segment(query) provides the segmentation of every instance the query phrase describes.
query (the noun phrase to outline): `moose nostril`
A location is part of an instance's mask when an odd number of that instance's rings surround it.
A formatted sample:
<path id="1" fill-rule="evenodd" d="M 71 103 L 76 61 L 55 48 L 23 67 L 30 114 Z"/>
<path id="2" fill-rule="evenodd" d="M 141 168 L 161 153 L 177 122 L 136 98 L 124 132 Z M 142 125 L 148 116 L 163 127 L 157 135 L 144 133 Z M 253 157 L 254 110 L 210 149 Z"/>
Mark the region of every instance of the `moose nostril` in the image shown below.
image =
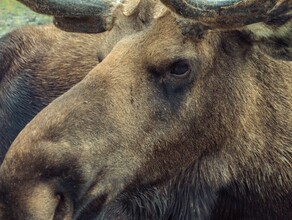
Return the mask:
<path id="1" fill-rule="evenodd" d="M 71 202 L 69 198 L 62 194 L 57 194 L 56 196 L 57 202 L 58 200 L 57 206 L 55 210 L 54 220 L 67 220 L 72 219 L 72 213 L 73 215 L 72 209 L 73 211 Z"/>

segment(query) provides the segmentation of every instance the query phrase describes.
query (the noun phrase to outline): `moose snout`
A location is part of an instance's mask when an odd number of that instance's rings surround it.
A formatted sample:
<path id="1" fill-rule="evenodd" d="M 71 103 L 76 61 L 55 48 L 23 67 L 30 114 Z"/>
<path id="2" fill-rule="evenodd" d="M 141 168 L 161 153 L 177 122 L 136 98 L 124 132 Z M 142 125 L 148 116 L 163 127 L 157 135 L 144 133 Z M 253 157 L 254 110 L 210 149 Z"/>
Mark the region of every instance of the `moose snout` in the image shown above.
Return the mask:
<path id="1" fill-rule="evenodd" d="M 88 219 L 87 216 L 92 216 L 92 208 L 94 211 L 94 215 L 98 216 L 99 211 L 108 200 L 110 194 L 107 189 L 108 184 L 104 182 L 99 183 L 86 181 L 81 184 L 80 182 L 63 178 L 46 178 L 41 177 L 30 181 L 17 179 L 11 180 L 14 183 L 10 185 L 1 182 L 0 191 L 8 189 L 10 193 L 1 194 L 5 201 L 5 203 L 0 205 L 0 220 L 61 220 L 84 219 Z"/>
<path id="2" fill-rule="evenodd" d="M 31 141 L 29 146 L 25 149 L 14 154 L 14 149 L 23 147 L 16 144 L 8 153 L 9 159 L 13 152 L 13 159 L 8 162 L 4 161 L 0 168 L 0 195 L 6 203 L 0 204 L 0 220 L 60 220 L 83 219 L 91 219 L 92 215 L 97 216 L 104 206 L 114 198 L 125 186 L 121 183 L 126 179 L 124 175 L 118 175 L 112 170 L 108 170 L 102 158 L 91 161 L 88 156 L 90 152 L 80 150 L 77 155 L 65 148 L 71 149 L 75 146 L 63 144 L 54 144 L 51 142 L 34 143 Z M 16 158 L 20 157 L 19 152 L 23 157 L 21 160 Z M 25 151 L 28 147 L 30 151 Z M 81 149 L 86 148 L 84 145 Z"/>
<path id="3" fill-rule="evenodd" d="M 22 216 L 17 217 L 17 219 L 38 220 L 67 220 L 72 219 L 73 215 L 73 205 L 72 201 L 69 196 L 62 192 L 58 192 L 54 186 L 46 183 L 40 183 L 27 190 L 28 192 L 31 196 L 23 199 L 24 203 L 20 209 L 24 208 Z"/>

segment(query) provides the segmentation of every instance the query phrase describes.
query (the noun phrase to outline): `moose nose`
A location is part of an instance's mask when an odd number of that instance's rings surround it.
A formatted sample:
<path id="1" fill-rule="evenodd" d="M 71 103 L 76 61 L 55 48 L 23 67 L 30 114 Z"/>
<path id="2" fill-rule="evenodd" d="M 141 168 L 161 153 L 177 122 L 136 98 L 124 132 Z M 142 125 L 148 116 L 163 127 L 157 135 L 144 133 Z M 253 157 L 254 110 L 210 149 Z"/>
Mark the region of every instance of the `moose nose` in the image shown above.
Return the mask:
<path id="1" fill-rule="evenodd" d="M 29 195 L 28 198 L 24 198 L 23 201 L 25 201 L 24 208 L 25 210 L 21 219 L 38 220 L 71 220 L 73 216 L 73 206 L 69 196 L 65 194 L 61 193 L 55 192 L 54 187 L 42 183 L 35 186 L 31 189 L 29 193 L 25 193 L 25 195 Z"/>

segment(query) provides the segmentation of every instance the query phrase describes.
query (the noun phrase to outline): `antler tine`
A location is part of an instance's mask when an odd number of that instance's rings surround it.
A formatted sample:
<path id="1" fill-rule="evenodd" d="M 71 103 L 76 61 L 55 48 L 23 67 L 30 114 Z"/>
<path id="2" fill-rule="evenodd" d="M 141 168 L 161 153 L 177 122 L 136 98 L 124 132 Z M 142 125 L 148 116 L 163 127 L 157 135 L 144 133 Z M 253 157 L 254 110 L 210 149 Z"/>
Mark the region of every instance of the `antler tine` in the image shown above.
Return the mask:
<path id="1" fill-rule="evenodd" d="M 183 17 L 189 19 L 193 19 L 206 24 L 209 26 L 214 27 L 224 28 L 237 27 L 259 22 L 266 22 L 275 18 L 283 16 L 291 18 L 292 0 L 242 0 L 244 1 L 236 0 L 189 0 L 188 2 L 185 0 L 161 0 L 161 2 L 167 6 L 170 10 Z"/>
<path id="2" fill-rule="evenodd" d="M 108 11 L 120 1 L 108 0 L 17 0 L 25 5 L 29 7 L 33 10 L 39 13 L 56 16 L 63 17 L 74 17 L 93 16 L 97 16 L 105 11 Z"/>
<path id="3" fill-rule="evenodd" d="M 94 33 L 102 32 L 111 28 L 112 23 L 111 19 L 113 10 L 122 2 L 119 0 L 17 0 L 27 6 L 38 13 L 50 15 L 54 16 L 54 22 L 56 26 L 66 31 L 68 31 Z"/>

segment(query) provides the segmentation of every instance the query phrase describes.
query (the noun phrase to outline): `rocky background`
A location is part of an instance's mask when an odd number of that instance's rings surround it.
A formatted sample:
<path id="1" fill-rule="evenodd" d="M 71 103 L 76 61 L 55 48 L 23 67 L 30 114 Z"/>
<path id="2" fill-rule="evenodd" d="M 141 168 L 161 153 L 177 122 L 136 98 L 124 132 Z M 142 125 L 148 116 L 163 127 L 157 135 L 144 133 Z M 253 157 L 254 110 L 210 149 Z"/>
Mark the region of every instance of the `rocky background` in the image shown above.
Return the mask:
<path id="1" fill-rule="evenodd" d="M 36 25 L 49 23 L 52 21 L 51 17 L 38 14 L 32 11 L 15 0 L 0 0 L 0 37 L 4 35 L 6 33 L 16 28 L 27 25 Z"/>

